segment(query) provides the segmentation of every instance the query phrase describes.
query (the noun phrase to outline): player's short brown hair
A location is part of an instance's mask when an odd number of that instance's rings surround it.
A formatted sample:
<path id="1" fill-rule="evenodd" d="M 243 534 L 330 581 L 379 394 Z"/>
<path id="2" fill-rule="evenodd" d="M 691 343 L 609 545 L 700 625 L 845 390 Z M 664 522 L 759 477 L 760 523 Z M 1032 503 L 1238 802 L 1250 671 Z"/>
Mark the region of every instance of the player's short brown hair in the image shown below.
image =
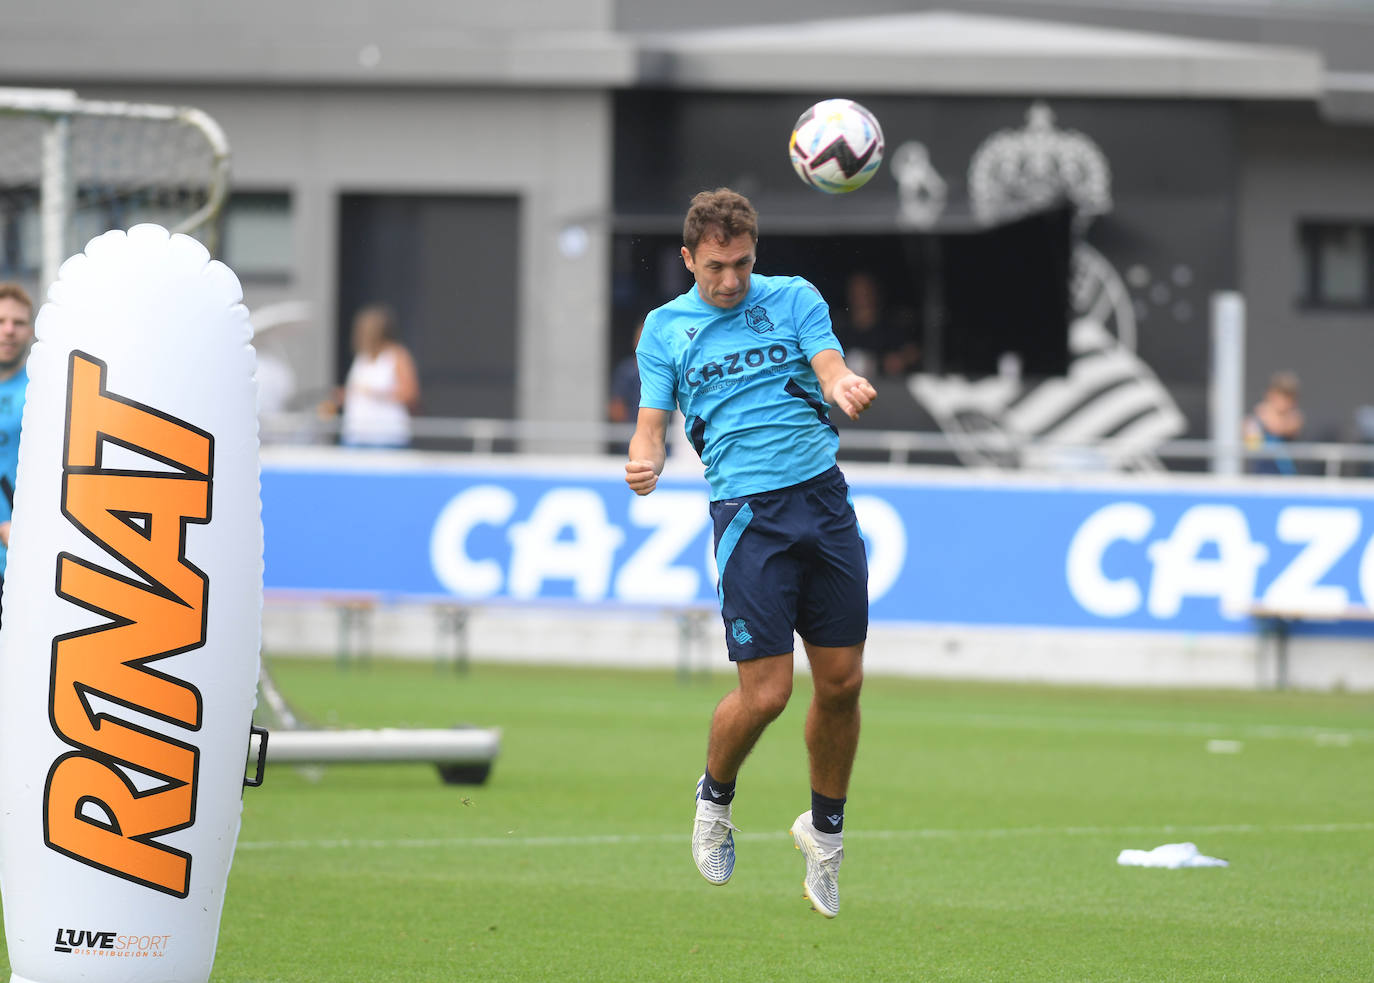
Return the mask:
<path id="1" fill-rule="evenodd" d="M 13 299 L 25 305 L 28 309 L 32 318 L 34 305 L 30 295 L 20 284 L 13 282 L 0 282 L 0 299 Z"/>
<path id="2" fill-rule="evenodd" d="M 683 244 L 693 255 L 702 238 L 710 236 L 723 243 L 740 235 L 748 235 L 754 243 L 758 241 L 757 211 L 745 196 L 728 188 L 700 192 L 693 197 L 684 221 Z"/>

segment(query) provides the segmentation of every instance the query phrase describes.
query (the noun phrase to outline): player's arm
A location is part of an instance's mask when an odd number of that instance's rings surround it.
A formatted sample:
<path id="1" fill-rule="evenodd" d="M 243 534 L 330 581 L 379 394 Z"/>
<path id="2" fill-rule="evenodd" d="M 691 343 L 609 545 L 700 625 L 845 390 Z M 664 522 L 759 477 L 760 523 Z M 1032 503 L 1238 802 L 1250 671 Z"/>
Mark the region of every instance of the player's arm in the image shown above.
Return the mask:
<path id="1" fill-rule="evenodd" d="M 849 369 L 839 351 L 832 349 L 824 349 L 816 354 L 810 361 L 821 387 L 823 396 L 826 402 L 837 407 L 851 419 L 856 419 L 876 399 L 876 390 L 867 379 Z"/>
<path id="2" fill-rule="evenodd" d="M 666 437 L 671 415 L 669 411 L 647 407 L 640 407 L 638 414 L 635 432 L 629 444 L 629 460 L 626 465 L 626 482 L 637 495 L 646 495 L 653 491 L 666 461 Z"/>

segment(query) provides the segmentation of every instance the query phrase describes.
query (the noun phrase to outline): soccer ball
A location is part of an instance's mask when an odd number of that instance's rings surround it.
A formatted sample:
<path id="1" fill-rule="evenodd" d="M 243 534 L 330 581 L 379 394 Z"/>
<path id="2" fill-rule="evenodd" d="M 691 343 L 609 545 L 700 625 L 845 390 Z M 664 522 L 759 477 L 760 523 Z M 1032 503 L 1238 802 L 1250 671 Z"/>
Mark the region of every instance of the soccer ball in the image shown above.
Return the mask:
<path id="1" fill-rule="evenodd" d="M 871 112 L 852 100 L 837 98 L 818 102 L 803 113 L 794 127 L 789 146 L 792 165 L 804 182 L 826 193 L 836 194 L 854 191 L 868 182 L 878 169 L 883 158 L 884 140 L 880 125 Z"/>

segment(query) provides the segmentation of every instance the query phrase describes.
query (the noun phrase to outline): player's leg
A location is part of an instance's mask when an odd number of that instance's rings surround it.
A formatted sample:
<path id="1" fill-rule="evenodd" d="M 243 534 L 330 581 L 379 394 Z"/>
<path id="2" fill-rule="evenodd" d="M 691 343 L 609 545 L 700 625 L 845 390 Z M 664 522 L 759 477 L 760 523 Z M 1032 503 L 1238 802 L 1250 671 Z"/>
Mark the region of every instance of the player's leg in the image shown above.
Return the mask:
<path id="1" fill-rule="evenodd" d="M 784 710 L 792 691 L 795 603 L 802 574 L 798 562 L 787 553 L 790 542 L 776 527 L 777 498 L 771 493 L 712 504 L 721 607 L 729 657 L 737 666 L 739 685 L 722 699 L 713 712 L 708 741 L 706 769 L 698 785 L 692 854 L 700 872 L 712 883 L 723 884 L 733 871 L 734 853 L 730 810 L 739 769 L 765 729 Z"/>
<path id="2" fill-rule="evenodd" d="M 698 782 L 696 812 L 693 835 L 693 857 L 700 873 L 711 883 L 723 884 L 732 876 L 734 864 L 733 826 L 731 812 L 736 777 L 745 759 L 768 724 L 780 714 L 790 697 L 792 685 L 792 654 L 788 653 L 738 662 L 739 685 L 721 700 L 713 714 L 708 742 L 707 769 Z"/>
<path id="3" fill-rule="evenodd" d="M 798 630 L 803 639 L 812 672 L 814 690 L 805 726 L 811 788 L 811 808 L 799 816 L 791 829 L 796 844 L 806 857 L 805 891 L 815 908 L 829 918 L 839 913 L 838 872 L 843 855 L 842 836 L 846 800 L 859 737 L 864 644 L 868 626 L 867 571 L 866 553 L 844 479 L 836 474 L 835 479 L 818 488 L 808 502 L 817 529 L 799 603 Z"/>
<path id="4" fill-rule="evenodd" d="M 827 917 L 836 917 L 839 909 L 838 871 L 843 858 L 843 821 L 850 777 L 857 749 L 860 726 L 859 696 L 862 682 L 862 643 L 853 646 L 827 647 L 807 642 L 805 646 L 812 670 L 814 690 L 805 725 L 811 787 L 811 807 L 798 816 L 790 830 L 795 844 L 805 857 L 804 893 L 815 909 Z"/>
<path id="5" fill-rule="evenodd" d="M 804 643 L 811 667 L 814 689 L 805 724 L 805 739 L 809 757 L 811 786 L 814 792 L 829 799 L 842 800 L 846 798 L 860 731 L 860 693 L 863 675 L 862 656 L 864 645 L 831 648 Z"/>
<path id="6" fill-rule="evenodd" d="M 722 699 L 713 713 L 708 743 L 707 768 L 712 778 L 724 783 L 733 784 L 744 761 L 765 729 L 785 708 L 790 697 L 793 683 L 793 661 L 792 652 L 737 663 L 739 685 Z"/>
<path id="7" fill-rule="evenodd" d="M 739 685 L 718 704 L 712 717 L 707 764 L 709 778 L 732 786 L 742 764 L 767 725 L 783 711 L 791 695 L 796 604 L 805 570 L 790 550 L 794 540 L 791 530 L 779 524 L 785 516 L 786 495 L 767 493 L 734 500 L 712 503 L 719 595 L 728 656 L 737 666 Z"/>

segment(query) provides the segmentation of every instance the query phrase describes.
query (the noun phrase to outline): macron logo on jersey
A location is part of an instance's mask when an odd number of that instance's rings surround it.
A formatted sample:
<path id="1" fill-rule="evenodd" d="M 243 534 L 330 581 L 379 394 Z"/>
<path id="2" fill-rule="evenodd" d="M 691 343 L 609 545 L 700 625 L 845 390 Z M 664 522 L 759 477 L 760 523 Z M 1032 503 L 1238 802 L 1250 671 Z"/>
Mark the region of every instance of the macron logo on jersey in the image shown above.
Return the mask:
<path id="1" fill-rule="evenodd" d="M 691 327 L 684 330 L 689 339 L 694 339 L 699 330 L 699 327 Z"/>

